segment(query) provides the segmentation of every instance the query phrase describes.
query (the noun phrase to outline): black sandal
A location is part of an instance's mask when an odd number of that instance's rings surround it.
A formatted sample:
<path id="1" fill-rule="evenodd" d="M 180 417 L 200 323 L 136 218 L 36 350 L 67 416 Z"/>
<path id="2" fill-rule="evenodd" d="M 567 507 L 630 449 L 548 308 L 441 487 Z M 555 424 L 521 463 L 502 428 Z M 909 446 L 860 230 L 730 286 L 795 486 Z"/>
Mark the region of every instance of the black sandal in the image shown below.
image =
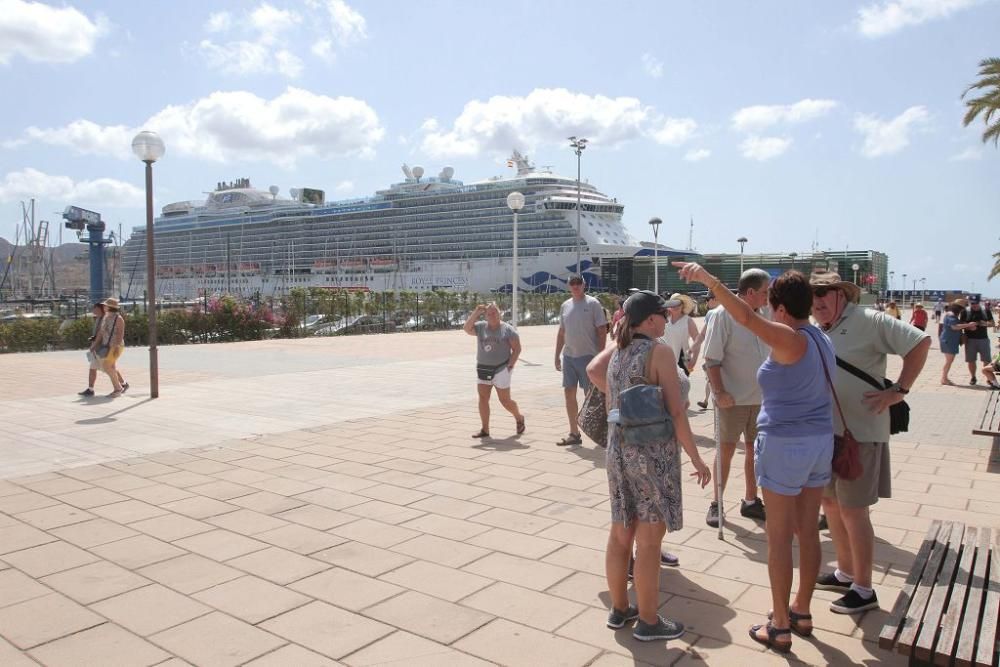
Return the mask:
<path id="1" fill-rule="evenodd" d="M 812 618 L 811 614 L 801 614 L 793 610 L 789 609 L 788 613 L 790 622 L 790 629 L 801 637 L 806 638 L 810 637 L 813 632 L 813 627 L 803 629 L 799 627 L 799 624 L 804 621 L 812 622 Z M 767 617 L 769 621 L 773 619 L 773 610 L 768 612 Z"/>
<path id="2" fill-rule="evenodd" d="M 791 641 L 787 642 L 780 642 L 776 641 L 777 637 L 785 635 L 791 635 L 791 628 L 782 629 L 776 628 L 769 622 L 766 624 L 767 634 L 767 639 L 760 639 L 757 634 L 761 628 L 766 626 L 762 624 L 754 625 L 749 629 L 749 635 L 754 641 L 780 653 L 789 653 L 791 649 L 792 645 Z"/>
<path id="3" fill-rule="evenodd" d="M 481 429 L 476 433 L 471 436 L 471 437 L 475 439 L 482 438 L 486 438 L 490 436 L 489 432 L 483 429 Z"/>
<path id="4" fill-rule="evenodd" d="M 526 425 L 523 416 L 520 420 L 516 420 L 516 433 L 519 435 L 525 433 Z"/>
<path id="5" fill-rule="evenodd" d="M 582 437 L 578 434 L 570 433 L 568 436 L 555 443 L 559 446 L 574 446 L 582 444 Z"/>

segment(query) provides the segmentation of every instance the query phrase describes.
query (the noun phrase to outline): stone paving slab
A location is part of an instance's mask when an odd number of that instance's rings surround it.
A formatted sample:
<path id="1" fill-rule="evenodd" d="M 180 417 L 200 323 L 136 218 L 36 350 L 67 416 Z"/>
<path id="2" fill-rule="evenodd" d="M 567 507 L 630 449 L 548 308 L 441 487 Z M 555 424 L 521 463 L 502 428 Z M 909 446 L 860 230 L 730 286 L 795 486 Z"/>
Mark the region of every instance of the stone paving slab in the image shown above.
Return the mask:
<path id="1" fill-rule="evenodd" d="M 20 355 L 0 369 L 0 415 L 7 426 L 0 440 L 0 664 L 281 665 L 425 665 L 904 664 L 904 659 L 876 648 L 885 610 L 850 619 L 824 609 L 835 594 L 817 591 L 815 638 L 796 641 L 790 659 L 778 658 L 750 641 L 745 630 L 770 608 L 762 527 L 737 515 L 738 495 L 730 491 L 726 504 L 732 518 L 722 542 L 703 522 L 711 492 L 684 481 L 685 528 L 666 537 L 683 566 L 661 572 L 661 611 L 688 624 L 688 633 L 678 641 L 644 644 L 604 627 L 608 599 L 602 573 L 608 524 L 603 452 L 591 443 L 564 450 L 553 443 L 567 431 L 558 375 L 551 366 L 554 327 L 524 329 L 525 361 L 515 372 L 514 394 L 528 418 L 528 432 L 514 437 L 512 420 L 494 404 L 493 439 L 479 443 L 467 437 L 478 427 L 473 389 L 471 338 L 452 332 L 166 348 L 160 400 L 144 401 L 140 350 L 126 356 L 133 392 L 114 402 L 77 400 L 67 354 Z M 1000 500 L 990 439 L 967 436 L 983 390 L 937 385 L 937 351 L 912 396 L 913 428 L 893 441 L 894 497 L 875 506 L 877 585 L 883 604 L 890 608 L 930 521 L 940 516 L 1000 527 Z M 711 412 L 690 414 L 703 457 L 712 460 Z M 740 488 L 741 465 L 734 465 L 732 488 Z M 832 545 L 823 537 L 824 560 L 832 563 Z M 700 396 L 703 378 L 694 376 L 692 396 Z"/>

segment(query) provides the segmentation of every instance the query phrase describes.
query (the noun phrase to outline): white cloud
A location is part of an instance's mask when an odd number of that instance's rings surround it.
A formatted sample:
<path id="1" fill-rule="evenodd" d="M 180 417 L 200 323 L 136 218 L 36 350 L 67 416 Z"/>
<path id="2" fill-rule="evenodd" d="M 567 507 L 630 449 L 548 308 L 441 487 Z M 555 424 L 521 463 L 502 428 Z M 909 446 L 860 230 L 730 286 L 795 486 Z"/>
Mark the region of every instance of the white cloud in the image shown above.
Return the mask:
<path id="1" fill-rule="evenodd" d="M 644 53 L 641 58 L 644 69 L 649 76 L 655 79 L 662 78 L 664 71 L 664 63 L 649 53 Z"/>
<path id="2" fill-rule="evenodd" d="M 888 121 L 882 121 L 876 115 L 856 114 L 854 123 L 855 129 L 864 136 L 864 144 L 861 151 L 865 157 L 872 158 L 896 153 L 907 147 L 910 142 L 910 133 L 926 125 L 930 115 L 924 106 L 914 106 L 907 109 L 898 116 Z"/>
<path id="3" fill-rule="evenodd" d="M 168 106 L 136 127 L 102 126 L 82 119 L 60 128 L 29 128 L 24 139 L 69 147 L 83 153 L 129 158 L 131 139 L 141 128 L 156 131 L 163 137 L 168 153 L 214 161 L 271 161 L 286 167 L 307 156 L 328 157 L 350 155 L 371 156 L 384 131 L 374 110 L 365 101 L 349 97 L 334 98 L 291 87 L 273 99 L 265 99 L 246 91 L 216 92 L 188 104 Z"/>
<path id="4" fill-rule="evenodd" d="M 340 182 L 336 185 L 334 189 L 337 194 L 347 194 L 351 192 L 355 189 L 355 183 L 350 180 L 345 180 Z"/>
<path id="5" fill-rule="evenodd" d="M 706 159 L 711 156 L 711 151 L 707 149 L 692 149 L 685 154 L 683 159 L 687 161 L 696 162 Z"/>
<path id="6" fill-rule="evenodd" d="M 691 139 L 694 135 L 697 129 L 697 124 L 693 119 L 687 118 L 666 118 L 657 123 L 659 127 L 650 132 L 650 136 L 658 143 L 674 147 L 681 145 Z"/>
<path id="7" fill-rule="evenodd" d="M 333 49 L 333 44 L 331 40 L 327 39 L 322 39 L 313 43 L 310 50 L 317 58 L 331 64 L 336 60 L 336 55 Z"/>
<path id="8" fill-rule="evenodd" d="M 367 27 L 365 18 L 343 0 L 327 0 L 324 4 L 328 15 L 331 29 L 341 47 L 349 46 L 367 38 Z"/>
<path id="9" fill-rule="evenodd" d="M 792 143 L 792 139 L 780 137 L 762 137 L 755 135 L 751 135 L 744 140 L 740 145 L 740 149 L 744 157 L 760 161 L 765 161 L 777 157 L 786 152 Z"/>
<path id="10" fill-rule="evenodd" d="M 563 145 L 570 135 L 586 136 L 593 145 L 617 146 L 631 140 L 647 137 L 662 144 L 677 145 L 691 138 L 697 126 L 694 120 L 666 118 L 636 98 L 575 93 L 562 88 L 546 89 L 534 89 L 526 96 L 494 96 L 485 101 L 475 100 L 468 102 L 449 128 L 440 126 L 436 119 L 425 120 L 421 128 L 423 135 L 422 150 L 432 157 L 467 157 L 486 153 L 506 155 L 513 147 L 531 151 L 542 145 Z"/>
<path id="11" fill-rule="evenodd" d="M 16 54 L 34 62 L 73 62 L 92 53 L 97 40 L 106 30 L 105 22 L 100 18 L 93 21 L 74 7 L 54 7 L 38 2 L 30 2 L 23 0 L 0 0 L 0 65 L 7 65 Z"/>
<path id="12" fill-rule="evenodd" d="M 270 44 L 274 42 L 279 34 L 288 30 L 301 22 L 301 17 L 298 13 L 288 10 L 280 10 L 267 3 L 262 3 L 249 14 L 249 22 L 253 29 L 260 33 L 262 42 Z"/>
<path id="13" fill-rule="evenodd" d="M 242 75 L 271 72 L 275 70 L 275 63 L 270 50 L 267 45 L 261 43 L 242 40 L 218 44 L 210 40 L 202 40 L 199 45 L 199 49 L 209 66 L 227 74 Z"/>
<path id="14" fill-rule="evenodd" d="M 946 18 L 953 13 L 979 4 L 983 0 L 890 0 L 884 2 L 871 4 L 858 10 L 856 25 L 859 32 L 866 37 L 876 38 L 891 34 L 911 25 L 918 25 L 928 21 Z"/>
<path id="15" fill-rule="evenodd" d="M 297 78 L 301 73 L 303 69 L 303 64 L 301 59 L 289 51 L 285 50 L 281 50 L 275 53 L 276 68 L 281 73 L 290 78 Z"/>
<path id="16" fill-rule="evenodd" d="M 790 105 L 758 105 L 742 108 L 732 115 L 732 125 L 735 130 L 746 132 L 756 132 L 780 123 L 799 123 L 813 120 L 828 113 L 836 107 L 838 103 L 834 100 L 806 98 Z"/>
<path id="17" fill-rule="evenodd" d="M 973 161 L 983 159 L 983 150 L 978 147 L 970 147 L 957 154 L 950 157 L 948 161 Z"/>
<path id="18" fill-rule="evenodd" d="M 213 33 L 219 33 L 226 32 L 232 27 L 232 17 L 230 13 L 226 11 L 221 11 L 210 14 L 204 28 L 206 32 Z"/>
<path id="19" fill-rule="evenodd" d="M 8 173 L 0 184 L 0 201 L 15 201 L 32 197 L 64 204 L 79 204 L 117 208 L 124 207 L 140 207 L 145 203 L 144 190 L 130 183 L 108 178 L 78 181 L 66 176 L 50 175 L 32 168 L 26 168 L 22 170 Z"/>

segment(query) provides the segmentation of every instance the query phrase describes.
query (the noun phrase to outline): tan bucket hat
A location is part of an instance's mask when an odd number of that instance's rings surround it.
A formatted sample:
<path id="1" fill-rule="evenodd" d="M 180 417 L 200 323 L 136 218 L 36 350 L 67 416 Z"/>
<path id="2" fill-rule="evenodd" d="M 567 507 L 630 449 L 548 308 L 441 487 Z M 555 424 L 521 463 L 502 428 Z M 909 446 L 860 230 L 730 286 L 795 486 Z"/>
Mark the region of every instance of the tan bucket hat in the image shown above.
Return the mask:
<path id="1" fill-rule="evenodd" d="M 810 284 L 813 288 L 818 287 L 836 288 L 842 291 L 850 302 L 857 303 L 860 299 L 861 290 L 857 285 L 851 282 L 842 280 L 838 273 L 832 271 L 820 270 L 815 270 L 810 277 Z"/>

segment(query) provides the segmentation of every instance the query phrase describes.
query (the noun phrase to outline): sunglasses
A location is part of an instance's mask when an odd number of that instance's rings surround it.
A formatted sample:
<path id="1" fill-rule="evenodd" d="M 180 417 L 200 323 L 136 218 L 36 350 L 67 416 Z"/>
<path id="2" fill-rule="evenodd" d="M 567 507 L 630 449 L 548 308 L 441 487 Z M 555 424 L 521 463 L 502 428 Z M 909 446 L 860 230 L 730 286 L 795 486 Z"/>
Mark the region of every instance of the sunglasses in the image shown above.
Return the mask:
<path id="1" fill-rule="evenodd" d="M 838 291 L 838 288 L 834 287 L 821 286 L 819 287 L 814 287 L 813 290 L 814 296 L 820 298 L 824 298 L 828 293 Z"/>

